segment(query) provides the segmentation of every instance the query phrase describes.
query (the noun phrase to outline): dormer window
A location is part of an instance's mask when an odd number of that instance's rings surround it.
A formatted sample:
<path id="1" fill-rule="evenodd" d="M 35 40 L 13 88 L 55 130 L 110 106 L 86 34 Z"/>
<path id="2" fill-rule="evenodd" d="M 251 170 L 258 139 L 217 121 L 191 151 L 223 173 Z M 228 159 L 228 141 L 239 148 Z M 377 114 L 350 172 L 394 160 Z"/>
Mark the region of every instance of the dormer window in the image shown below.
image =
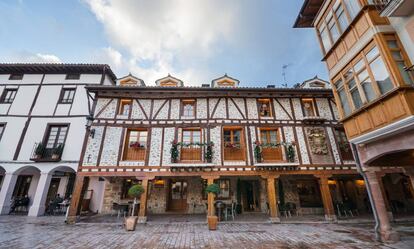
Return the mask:
<path id="1" fill-rule="evenodd" d="M 19 74 L 12 74 L 9 76 L 9 80 L 22 80 L 23 78 L 23 74 L 17 73 Z"/>
<path id="2" fill-rule="evenodd" d="M 259 99 L 258 101 L 259 113 L 260 117 L 272 117 L 272 116 L 271 99 Z"/>
<path id="3" fill-rule="evenodd" d="M 228 76 L 226 73 L 225 75 L 219 78 L 213 80 L 212 83 L 212 87 L 216 87 L 231 88 L 237 87 L 239 84 L 239 80 L 233 78 Z"/>
<path id="4" fill-rule="evenodd" d="M 304 98 L 306 99 L 302 99 L 302 104 L 304 117 L 313 117 L 317 116 L 316 114 L 316 110 L 314 102 L 315 101 L 311 98 Z"/>
<path id="5" fill-rule="evenodd" d="M 69 80 L 79 80 L 80 78 L 80 74 L 76 73 L 68 73 L 70 74 L 66 74 L 66 78 L 64 79 Z"/>
<path id="6" fill-rule="evenodd" d="M 183 87 L 184 85 L 183 81 L 170 75 L 166 76 L 166 77 L 156 80 L 156 86 L 165 87 Z"/>
<path id="7" fill-rule="evenodd" d="M 132 104 L 132 100 L 127 100 L 124 99 L 120 100 L 119 110 L 118 111 L 118 115 L 127 116 L 129 116 L 129 114 L 131 110 Z"/>
<path id="8" fill-rule="evenodd" d="M 191 100 L 183 100 L 182 103 L 182 116 L 185 117 L 194 117 L 195 115 L 195 100 L 193 99 L 189 99 Z"/>

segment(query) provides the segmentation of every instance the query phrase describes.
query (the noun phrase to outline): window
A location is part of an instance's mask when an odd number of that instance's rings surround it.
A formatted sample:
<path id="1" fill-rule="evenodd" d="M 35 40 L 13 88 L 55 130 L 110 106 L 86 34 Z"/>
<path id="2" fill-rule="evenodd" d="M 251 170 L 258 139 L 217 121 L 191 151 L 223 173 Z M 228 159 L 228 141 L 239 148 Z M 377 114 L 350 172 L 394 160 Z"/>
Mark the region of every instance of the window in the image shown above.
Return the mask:
<path id="1" fill-rule="evenodd" d="M 13 102 L 15 97 L 17 93 L 17 89 L 4 89 L 4 90 L 0 98 L 0 103 L 11 103 Z"/>
<path id="2" fill-rule="evenodd" d="M 360 83 L 363 91 L 368 102 L 373 101 L 376 97 L 376 95 L 372 87 L 372 83 L 367 70 L 364 64 L 364 62 L 362 58 L 354 67 L 358 80 Z"/>
<path id="3" fill-rule="evenodd" d="M 385 65 L 380 55 L 377 47 L 374 47 L 372 50 L 367 53 L 366 57 L 373 75 L 374 79 L 377 83 L 381 94 L 383 94 L 393 89 L 393 83 L 392 83 L 389 75 Z"/>
<path id="4" fill-rule="evenodd" d="M 350 145 L 345 132 L 343 128 L 335 128 L 334 131 L 337 141 L 340 153 L 343 160 L 354 160 L 353 157 Z"/>
<path id="5" fill-rule="evenodd" d="M 195 129 L 184 129 L 182 133 L 182 142 L 187 145 L 185 145 L 181 147 L 181 156 L 180 154 L 181 161 L 201 161 L 201 149 L 199 145 L 196 145 L 202 142 L 201 141 L 201 130 L 197 128 Z"/>
<path id="6" fill-rule="evenodd" d="M 60 103 L 64 104 L 68 104 L 73 103 L 73 101 L 76 89 L 74 88 L 63 88 L 61 91 L 59 102 Z"/>
<path id="7" fill-rule="evenodd" d="M 0 123 L 0 140 L 1 140 L 3 133 L 5 129 L 5 125 L 7 124 L 3 123 Z"/>
<path id="8" fill-rule="evenodd" d="M 129 114 L 131 110 L 132 104 L 132 100 L 128 100 L 122 99 L 121 98 L 118 112 L 118 115 L 129 116 Z"/>
<path id="9" fill-rule="evenodd" d="M 387 44 L 390 51 L 393 59 L 396 64 L 399 71 L 405 84 L 414 84 L 414 77 L 412 73 L 405 70 L 405 68 L 410 66 L 408 62 L 408 58 L 406 57 L 405 52 L 401 49 L 402 47 L 397 39 L 395 35 L 388 35 L 384 38 L 387 40 Z"/>
<path id="10" fill-rule="evenodd" d="M 76 73 L 68 73 L 70 74 L 66 74 L 66 78 L 64 79 L 69 80 L 79 80 L 80 78 L 80 74 Z"/>
<path id="11" fill-rule="evenodd" d="M 46 149 L 51 149 L 55 148 L 59 145 L 63 145 L 65 141 L 67 134 L 68 129 L 68 125 L 50 125 L 48 128 L 45 145 Z"/>
<path id="12" fill-rule="evenodd" d="M 216 195 L 216 199 L 229 199 L 231 196 L 230 180 L 228 179 L 218 179 L 213 182 L 215 183 L 219 186 L 220 190 L 217 196 Z M 207 199 L 208 195 L 205 190 L 207 187 L 207 180 L 204 180 L 203 183 L 202 193 L 203 199 Z"/>
<path id="13" fill-rule="evenodd" d="M 274 161 L 279 161 L 283 159 L 282 156 L 282 151 L 280 146 L 278 147 L 270 147 L 265 145 L 276 144 L 279 142 L 279 138 L 277 129 L 273 129 L 263 128 L 261 129 L 260 130 L 260 142 L 261 142 L 263 146 L 262 151 L 262 157 L 265 162 Z"/>
<path id="14" fill-rule="evenodd" d="M 328 22 L 327 20 L 328 29 L 331 35 L 331 37 L 334 43 L 335 43 L 338 38 L 339 38 L 340 34 L 338 28 L 337 28 L 335 20 L 333 15 L 332 12 L 329 16 L 328 14 Z"/>
<path id="15" fill-rule="evenodd" d="M 9 76 L 9 80 L 22 80 L 23 78 L 23 74 L 12 74 Z"/>
<path id="16" fill-rule="evenodd" d="M 316 110 L 315 105 L 313 99 L 309 98 L 310 99 L 302 99 L 302 104 L 304 117 L 315 117 L 316 115 Z"/>
<path id="17" fill-rule="evenodd" d="M 326 26 L 322 26 L 322 29 L 320 31 L 320 36 L 326 53 L 329 50 L 332 44 L 331 43 L 328 32 Z"/>
<path id="18" fill-rule="evenodd" d="M 335 10 L 335 15 L 337 18 L 341 33 L 345 31 L 349 24 L 348 19 L 344 11 L 343 5 L 339 3 Z"/>
<path id="19" fill-rule="evenodd" d="M 146 130 L 128 130 L 126 136 L 123 159 L 125 160 L 140 161 L 144 161 L 145 159 L 147 144 L 148 131 Z"/>
<path id="20" fill-rule="evenodd" d="M 343 81 L 342 80 L 338 80 L 334 85 L 335 85 L 340 101 L 344 114 L 344 116 L 350 115 L 351 111 L 344 87 Z"/>
<path id="21" fill-rule="evenodd" d="M 183 100 L 182 103 L 182 116 L 185 117 L 194 117 L 195 115 L 195 100 Z"/>
<path id="22" fill-rule="evenodd" d="M 360 10 L 361 8 L 360 3 L 359 5 L 359 0 L 342 0 L 350 16 L 352 21 L 356 16 Z"/>
<path id="23" fill-rule="evenodd" d="M 224 145 L 224 159 L 227 160 L 235 160 L 237 161 L 244 160 L 244 147 L 243 142 L 242 129 L 240 128 L 230 128 L 226 127 L 223 131 Z"/>
<path id="24" fill-rule="evenodd" d="M 272 116 L 271 99 L 259 99 L 258 101 L 259 109 L 259 113 L 260 117 L 272 117 Z"/>

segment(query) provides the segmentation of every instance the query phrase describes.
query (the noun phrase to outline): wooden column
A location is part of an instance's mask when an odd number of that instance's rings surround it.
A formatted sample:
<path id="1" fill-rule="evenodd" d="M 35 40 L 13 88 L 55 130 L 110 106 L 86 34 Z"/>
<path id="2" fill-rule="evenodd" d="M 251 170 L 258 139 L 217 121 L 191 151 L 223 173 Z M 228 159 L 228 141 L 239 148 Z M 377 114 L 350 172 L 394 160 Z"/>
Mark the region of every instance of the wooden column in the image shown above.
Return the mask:
<path id="1" fill-rule="evenodd" d="M 82 197 L 81 195 L 83 187 L 85 177 L 77 174 L 74 189 L 72 196 L 71 203 L 68 212 L 68 216 L 66 222 L 68 224 L 72 224 L 76 222 L 76 218 L 80 210 Z"/>
<path id="2" fill-rule="evenodd" d="M 208 193 L 208 197 L 207 202 L 208 205 L 207 216 L 215 216 L 215 210 L 214 203 L 215 197 L 213 193 Z M 202 178 L 207 180 L 207 185 L 213 184 L 215 179 L 217 179 L 220 177 L 218 176 L 202 176 Z"/>
<path id="3" fill-rule="evenodd" d="M 277 204 L 277 199 L 275 181 L 279 176 L 280 175 L 264 175 L 261 177 L 266 179 L 267 192 L 268 196 L 269 209 L 270 221 L 273 223 L 279 223 L 280 219 Z"/>
<path id="4" fill-rule="evenodd" d="M 399 241 L 399 234 L 391 229 L 390 220 L 386 209 L 386 205 L 383 196 L 380 185 L 380 180 L 376 172 L 372 171 L 365 172 L 370 190 L 372 199 L 371 204 L 376 211 L 380 225 L 379 229 L 380 231 L 382 241 Z"/>
<path id="5" fill-rule="evenodd" d="M 337 220 L 333 203 L 329 186 L 328 181 L 328 175 L 318 175 L 317 178 L 319 178 L 319 182 L 320 190 L 324 208 L 325 216 L 326 221 L 334 222 Z"/>
<path id="6" fill-rule="evenodd" d="M 140 195 L 140 208 L 138 214 L 138 223 L 146 223 L 147 219 L 147 208 L 148 190 L 149 178 L 143 178 L 142 181 L 141 185 L 142 185 L 144 189 L 144 193 Z"/>

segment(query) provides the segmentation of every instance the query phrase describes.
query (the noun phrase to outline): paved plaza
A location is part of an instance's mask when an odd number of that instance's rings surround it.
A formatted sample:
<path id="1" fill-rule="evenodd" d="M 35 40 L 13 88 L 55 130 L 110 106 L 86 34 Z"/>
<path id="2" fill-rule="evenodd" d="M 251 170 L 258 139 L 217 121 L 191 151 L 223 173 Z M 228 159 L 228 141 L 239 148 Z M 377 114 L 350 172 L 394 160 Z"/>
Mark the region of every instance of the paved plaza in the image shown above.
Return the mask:
<path id="1" fill-rule="evenodd" d="M 291 224 L 241 223 L 230 223 L 220 224 L 218 231 L 207 231 L 207 225 L 199 222 L 175 223 L 166 224 L 154 223 L 138 226 L 135 232 L 125 232 L 120 223 L 89 223 L 81 222 L 74 225 L 65 225 L 62 217 L 40 217 L 36 218 L 21 216 L 0 216 L 0 248 L 133 248 L 264 248 L 365 248 L 414 248 L 414 223 L 403 223 L 395 225 L 403 240 L 395 244 L 383 244 L 373 241 L 372 224 Z"/>

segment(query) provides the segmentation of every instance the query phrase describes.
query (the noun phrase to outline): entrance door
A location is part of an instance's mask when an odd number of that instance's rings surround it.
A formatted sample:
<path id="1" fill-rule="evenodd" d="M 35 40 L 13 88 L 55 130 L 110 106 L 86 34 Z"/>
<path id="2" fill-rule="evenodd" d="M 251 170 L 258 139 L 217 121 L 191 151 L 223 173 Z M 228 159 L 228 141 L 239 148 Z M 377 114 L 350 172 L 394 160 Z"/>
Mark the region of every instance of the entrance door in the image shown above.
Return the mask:
<path id="1" fill-rule="evenodd" d="M 242 191 L 242 196 L 243 210 L 247 212 L 258 211 L 260 210 L 259 199 L 259 182 L 254 180 L 250 180 L 248 181 L 241 181 Z"/>
<path id="2" fill-rule="evenodd" d="M 32 178 L 32 176 L 24 175 L 20 175 L 17 179 L 13 195 L 13 197 L 24 197 L 28 195 L 28 192 L 31 184 Z"/>
<path id="3" fill-rule="evenodd" d="M 184 212 L 187 210 L 187 183 L 186 181 L 178 180 L 172 180 L 171 179 L 169 188 L 170 190 L 169 211 Z"/>

